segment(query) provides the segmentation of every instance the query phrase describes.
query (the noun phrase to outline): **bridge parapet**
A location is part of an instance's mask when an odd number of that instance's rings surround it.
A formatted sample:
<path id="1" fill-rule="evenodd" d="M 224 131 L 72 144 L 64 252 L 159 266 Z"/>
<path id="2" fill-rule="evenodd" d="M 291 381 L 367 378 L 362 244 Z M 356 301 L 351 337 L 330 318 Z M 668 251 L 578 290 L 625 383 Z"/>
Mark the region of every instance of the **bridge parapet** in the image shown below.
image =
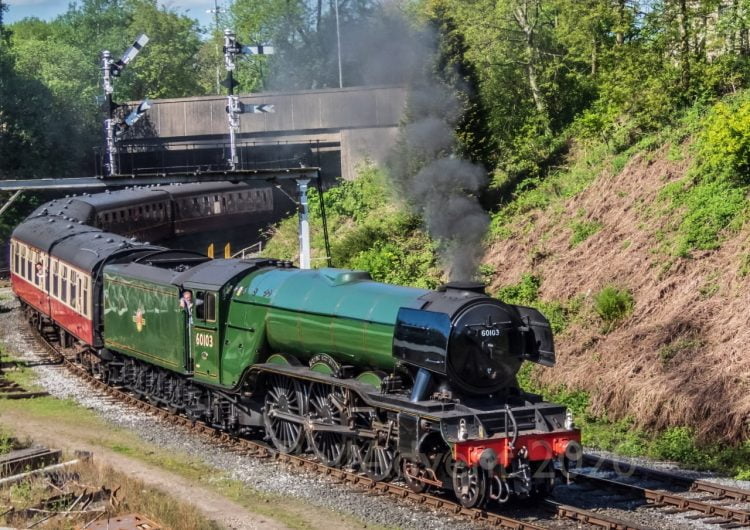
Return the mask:
<path id="1" fill-rule="evenodd" d="M 242 102 L 250 105 L 268 104 L 274 105 L 275 113 L 244 115 L 241 121 L 241 131 L 243 135 L 262 136 L 287 132 L 339 130 L 366 128 L 397 127 L 404 111 L 407 91 L 404 87 L 384 86 L 380 87 L 360 87 L 289 92 L 268 92 L 256 94 L 241 95 Z M 205 96 L 200 97 L 154 100 L 148 115 L 148 127 L 140 128 L 140 135 L 135 137 L 134 141 L 155 137 L 163 139 L 194 138 L 227 134 L 226 96 Z"/>

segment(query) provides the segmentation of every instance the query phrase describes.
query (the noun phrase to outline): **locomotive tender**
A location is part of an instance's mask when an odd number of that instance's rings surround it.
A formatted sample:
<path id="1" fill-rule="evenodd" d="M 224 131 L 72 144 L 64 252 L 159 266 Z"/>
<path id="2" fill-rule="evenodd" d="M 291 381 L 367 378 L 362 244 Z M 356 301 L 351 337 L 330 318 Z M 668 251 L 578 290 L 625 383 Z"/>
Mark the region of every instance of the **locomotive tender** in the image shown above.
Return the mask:
<path id="1" fill-rule="evenodd" d="M 503 303 L 484 294 L 482 285 L 455 282 L 435 291 L 376 283 L 365 272 L 335 269 L 300 270 L 278 259 L 212 260 L 200 254 L 134 242 L 42 206 L 14 231 L 11 242 L 11 282 L 30 320 L 41 329 L 56 328 L 64 346 L 74 347 L 79 360 L 105 381 L 126 387 L 146 399 L 242 436 L 262 432 L 278 450 L 290 453 L 310 451 L 325 465 L 356 467 L 375 480 L 388 480 L 399 474 L 413 490 L 450 489 L 467 508 L 545 493 L 555 484 L 552 463 L 580 441 L 580 432 L 574 428 L 568 410 L 519 389 L 515 376 L 524 360 L 551 366 L 555 360 L 550 323 L 535 309 Z M 193 294 L 192 306 L 180 301 L 185 290 Z"/>

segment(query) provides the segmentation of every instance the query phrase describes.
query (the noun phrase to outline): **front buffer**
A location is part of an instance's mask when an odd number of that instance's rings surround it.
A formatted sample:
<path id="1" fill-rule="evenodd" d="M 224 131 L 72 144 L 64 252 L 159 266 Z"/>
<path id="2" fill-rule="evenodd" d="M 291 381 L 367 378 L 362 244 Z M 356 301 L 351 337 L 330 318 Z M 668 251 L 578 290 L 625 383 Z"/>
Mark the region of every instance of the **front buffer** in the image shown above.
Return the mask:
<path id="1" fill-rule="evenodd" d="M 455 467 L 453 473 L 453 485 L 456 496 L 465 506 L 476 506 L 490 500 L 502 503 L 513 497 L 526 498 L 538 495 L 543 496 L 550 492 L 554 484 L 555 473 L 554 466 L 555 461 L 563 462 L 575 456 L 580 446 L 580 430 L 570 429 L 544 433 L 530 433 L 511 436 L 500 435 L 485 439 L 460 441 L 452 444 L 452 454 Z"/>

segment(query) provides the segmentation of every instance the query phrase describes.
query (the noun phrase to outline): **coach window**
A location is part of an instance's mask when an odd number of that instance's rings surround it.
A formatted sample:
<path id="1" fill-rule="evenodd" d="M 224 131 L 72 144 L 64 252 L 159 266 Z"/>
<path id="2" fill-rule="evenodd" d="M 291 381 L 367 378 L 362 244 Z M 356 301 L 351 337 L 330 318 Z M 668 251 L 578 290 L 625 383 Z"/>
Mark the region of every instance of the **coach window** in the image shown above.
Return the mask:
<path id="1" fill-rule="evenodd" d="M 77 309 L 77 294 L 78 292 L 77 287 L 78 275 L 74 270 L 70 270 L 69 275 L 69 279 L 70 291 L 69 295 L 70 305 L 73 309 Z"/>
<path id="2" fill-rule="evenodd" d="M 88 305 L 89 282 L 89 278 L 90 277 L 86 276 L 82 278 L 82 311 L 85 316 L 89 316 Z"/>
<path id="3" fill-rule="evenodd" d="M 58 281 L 59 283 L 58 265 L 58 261 L 53 261 L 51 267 L 52 265 L 52 294 L 54 297 L 58 297 L 59 290 Z"/>
<path id="4" fill-rule="evenodd" d="M 33 270 L 33 264 L 35 263 L 35 259 L 34 252 L 29 250 L 27 253 L 26 270 L 26 279 L 31 282 L 33 282 L 34 275 Z"/>
<path id="5" fill-rule="evenodd" d="M 67 277 L 68 269 L 66 265 L 61 265 L 61 276 L 60 287 L 61 291 L 60 298 L 62 302 L 67 303 L 67 298 L 68 286 Z"/>

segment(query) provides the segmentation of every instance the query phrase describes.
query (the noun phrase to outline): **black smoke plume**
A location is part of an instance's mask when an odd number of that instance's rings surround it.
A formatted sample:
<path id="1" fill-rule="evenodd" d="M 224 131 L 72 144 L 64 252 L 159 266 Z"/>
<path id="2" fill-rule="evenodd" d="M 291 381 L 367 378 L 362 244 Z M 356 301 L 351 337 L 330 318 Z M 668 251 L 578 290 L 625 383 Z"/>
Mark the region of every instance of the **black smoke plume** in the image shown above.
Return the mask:
<path id="1" fill-rule="evenodd" d="M 405 120 L 400 132 L 399 142 L 388 162 L 389 172 L 398 190 L 403 193 L 412 210 L 423 217 L 427 231 L 437 243 L 441 262 L 451 280 L 470 280 L 474 278 L 483 252 L 483 240 L 489 224 L 489 216 L 477 201 L 477 194 L 487 183 L 486 170 L 481 166 L 459 157 L 456 125 L 462 114 L 462 106 L 458 88 L 448 86 L 432 73 L 436 58 L 435 47 L 421 45 L 412 47 L 424 52 L 418 67 L 412 69 L 408 80 L 409 94 Z M 425 40 L 424 32 L 417 36 L 413 30 L 402 35 L 401 40 Z"/>

